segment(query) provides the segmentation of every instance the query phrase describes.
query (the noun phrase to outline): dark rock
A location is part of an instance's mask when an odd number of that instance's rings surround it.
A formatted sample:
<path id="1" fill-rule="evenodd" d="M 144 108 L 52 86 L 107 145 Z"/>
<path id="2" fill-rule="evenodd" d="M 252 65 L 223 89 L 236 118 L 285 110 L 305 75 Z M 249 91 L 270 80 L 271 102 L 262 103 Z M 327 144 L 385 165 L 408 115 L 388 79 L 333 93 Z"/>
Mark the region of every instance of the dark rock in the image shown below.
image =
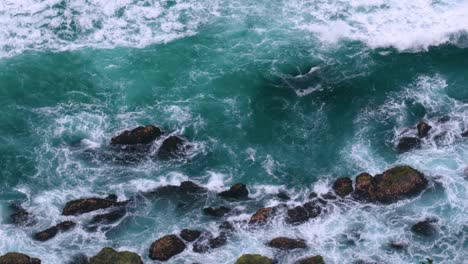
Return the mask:
<path id="1" fill-rule="evenodd" d="M 245 254 L 240 257 L 237 260 L 235 264 L 274 264 L 275 262 L 271 259 L 267 257 L 257 254 Z"/>
<path id="2" fill-rule="evenodd" d="M 285 192 L 283 191 L 279 191 L 281 192 L 277 193 L 276 197 L 282 200 L 286 201 L 290 200 L 290 196 Z"/>
<path id="3" fill-rule="evenodd" d="M 217 237 L 212 237 L 214 236 L 210 233 L 205 233 L 194 243 L 193 247 L 193 251 L 199 253 L 203 253 L 207 252 L 212 249 L 218 248 L 225 245 L 227 242 L 227 235 L 225 232 L 221 232 Z"/>
<path id="4" fill-rule="evenodd" d="M 15 252 L 9 252 L 2 256 L 0 256 L 0 264 L 41 264 L 41 260 L 36 258 L 32 258 L 24 254 Z"/>
<path id="5" fill-rule="evenodd" d="M 19 226 L 31 226 L 35 224 L 36 223 L 36 219 L 20 205 L 18 204 L 12 204 L 10 207 L 13 212 L 9 217 L 11 222 L 12 223 Z"/>
<path id="6" fill-rule="evenodd" d="M 180 200 L 189 204 L 192 204 L 194 200 L 198 199 L 206 195 L 208 191 L 207 189 L 198 185 L 191 181 L 183 181 L 179 186 L 171 185 L 163 186 L 156 189 L 150 192 L 142 194 L 143 196 L 149 199 L 160 198 L 162 197 L 171 199 L 175 199 Z"/>
<path id="7" fill-rule="evenodd" d="M 315 192 L 311 192 L 309 195 L 309 199 L 312 199 L 318 197 L 317 193 Z"/>
<path id="8" fill-rule="evenodd" d="M 308 257 L 300 260 L 295 263 L 297 264 L 325 264 L 325 262 L 322 256 L 318 255 L 310 257 Z"/>
<path id="9" fill-rule="evenodd" d="M 372 184 L 373 178 L 370 174 L 366 173 L 360 173 L 356 178 L 355 186 L 355 190 L 354 193 L 357 198 L 364 199 L 368 199 L 369 193 L 369 188 L 371 188 Z"/>
<path id="10" fill-rule="evenodd" d="M 435 226 L 432 224 L 436 222 L 436 220 L 434 219 L 426 219 L 426 220 L 418 222 L 411 227 L 411 231 L 416 234 L 422 236 L 429 237 L 434 235 L 437 234 L 437 230 Z"/>
<path id="11" fill-rule="evenodd" d="M 114 210 L 108 213 L 97 215 L 92 218 L 90 222 L 90 224 L 110 224 L 115 222 L 125 216 L 126 212 L 126 210 L 122 208 L 119 209 L 115 210 Z"/>
<path id="12" fill-rule="evenodd" d="M 235 231 L 235 229 L 232 223 L 228 221 L 226 221 L 222 222 L 219 226 L 219 229 L 226 233 L 230 233 Z"/>
<path id="13" fill-rule="evenodd" d="M 89 264 L 89 260 L 87 256 L 84 254 L 80 253 L 73 256 L 72 259 L 67 263 L 70 264 Z"/>
<path id="14" fill-rule="evenodd" d="M 186 247 L 185 243 L 179 238 L 175 235 L 167 235 L 152 243 L 149 252 L 149 258 L 153 260 L 165 261 L 178 254 L 184 251 Z"/>
<path id="15" fill-rule="evenodd" d="M 164 133 L 161 129 L 155 126 L 151 125 L 144 126 L 140 126 L 132 130 L 127 130 L 123 132 L 117 136 L 112 138 L 111 141 L 112 144 L 121 145 L 145 144 L 150 143 L 159 137 Z"/>
<path id="16" fill-rule="evenodd" d="M 288 210 L 287 213 L 286 222 L 290 224 L 300 224 L 318 216 L 321 212 L 321 209 L 314 200 L 310 202 L 308 202 L 303 205 L 294 207 L 294 208 Z"/>
<path id="17" fill-rule="evenodd" d="M 140 256 L 135 253 L 127 251 L 122 251 L 120 252 L 113 249 L 109 247 L 106 247 L 101 250 L 97 255 L 91 258 L 90 259 L 89 264 L 143 264 L 142 260 L 141 260 Z"/>
<path id="18" fill-rule="evenodd" d="M 333 193 L 329 192 L 327 193 L 326 193 L 321 196 L 323 199 L 330 200 L 336 200 L 337 198 Z"/>
<path id="19" fill-rule="evenodd" d="M 267 246 L 283 250 L 303 249 L 307 247 L 304 240 L 298 239 L 293 239 L 285 237 L 278 237 L 273 239 L 267 244 Z"/>
<path id="20" fill-rule="evenodd" d="M 33 235 L 33 239 L 40 241 L 45 241 L 50 239 L 54 237 L 59 233 L 57 232 L 65 232 L 71 229 L 76 225 L 74 222 L 70 221 L 65 221 L 58 224 L 57 225 L 47 229 L 39 232 Z"/>
<path id="21" fill-rule="evenodd" d="M 392 242 L 391 243 L 390 241 L 389 246 L 391 249 L 399 251 L 404 250 L 406 249 L 408 245 L 404 243 Z"/>
<path id="22" fill-rule="evenodd" d="M 179 234 L 181 238 L 188 242 L 192 242 L 199 238 L 202 233 L 201 231 L 195 230 L 183 229 L 185 230 L 182 230 L 180 234 Z"/>
<path id="23" fill-rule="evenodd" d="M 180 158 L 183 154 L 183 149 L 186 142 L 186 140 L 178 136 L 170 136 L 164 140 L 161 145 L 157 153 L 157 157 L 161 159 L 166 160 L 177 158 Z"/>
<path id="24" fill-rule="evenodd" d="M 248 198 L 248 191 L 245 184 L 240 183 L 238 183 L 230 187 L 230 189 L 222 192 L 218 194 L 219 196 L 223 198 L 234 199 L 243 199 Z"/>
<path id="25" fill-rule="evenodd" d="M 439 118 L 437 122 L 440 123 L 445 123 L 449 121 L 450 121 L 451 117 L 450 119 L 450 116 L 444 116 L 440 118 Z"/>
<path id="26" fill-rule="evenodd" d="M 345 177 L 337 179 L 333 185 L 333 189 L 335 192 L 337 194 L 342 197 L 344 197 L 350 194 L 353 190 L 352 184 L 352 180 L 351 179 L 347 177 Z"/>
<path id="27" fill-rule="evenodd" d="M 411 137 L 401 137 L 396 148 L 399 153 L 401 153 L 409 151 L 416 148 L 419 148 L 421 144 L 421 140 L 419 138 Z"/>
<path id="28" fill-rule="evenodd" d="M 86 213 L 97 210 L 102 209 L 108 208 L 113 206 L 117 206 L 123 204 L 117 202 L 113 199 L 104 198 L 86 198 L 84 199 L 80 199 L 74 200 L 67 202 L 62 212 L 62 215 L 76 215 Z"/>
<path id="29" fill-rule="evenodd" d="M 422 121 L 417 124 L 418 136 L 419 138 L 423 138 L 427 136 L 429 131 L 432 127 L 428 124 L 425 122 Z"/>
<path id="30" fill-rule="evenodd" d="M 268 223 L 268 222 L 273 215 L 274 211 L 275 211 L 273 207 L 269 207 L 265 208 L 262 208 L 260 209 L 250 218 L 249 223 L 251 225 L 255 225 L 264 224 Z"/>
<path id="31" fill-rule="evenodd" d="M 231 209 L 223 206 L 216 208 L 212 207 L 208 207 L 203 209 L 203 213 L 210 216 L 217 217 L 223 217 L 223 216 L 231 211 Z"/>
<path id="32" fill-rule="evenodd" d="M 419 194 L 427 185 L 427 181 L 422 173 L 408 166 L 397 166 L 386 171 L 381 174 L 369 178 L 370 175 L 362 174 L 356 179 L 356 192 L 362 197 L 366 197 L 367 200 L 375 202 L 390 203 L 405 198 Z"/>
<path id="33" fill-rule="evenodd" d="M 464 132 L 460 135 L 463 137 L 468 137 L 468 130 Z"/>

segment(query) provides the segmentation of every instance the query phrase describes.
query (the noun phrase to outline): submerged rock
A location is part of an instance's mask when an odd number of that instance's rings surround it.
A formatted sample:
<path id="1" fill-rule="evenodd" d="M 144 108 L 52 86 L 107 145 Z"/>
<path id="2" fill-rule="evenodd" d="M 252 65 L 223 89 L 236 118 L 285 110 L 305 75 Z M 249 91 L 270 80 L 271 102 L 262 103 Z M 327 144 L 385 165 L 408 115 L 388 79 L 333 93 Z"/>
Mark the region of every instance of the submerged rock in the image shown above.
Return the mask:
<path id="1" fill-rule="evenodd" d="M 102 209 L 108 208 L 114 206 L 122 205 L 125 203 L 120 203 L 116 201 L 116 195 L 111 195 L 105 198 L 90 198 L 80 199 L 74 200 L 67 202 L 62 212 L 62 215 L 76 215 L 86 213 L 97 210 Z"/>
<path id="2" fill-rule="evenodd" d="M 162 144 L 158 150 L 157 155 L 158 158 L 163 160 L 167 160 L 176 158 L 180 158 L 183 154 L 183 148 L 186 142 L 186 140 L 178 136 L 169 136 L 169 137 L 165 139 L 162 143 Z"/>
<path id="3" fill-rule="evenodd" d="M 106 247 L 101 250 L 97 255 L 89 259 L 89 264 L 143 264 L 142 260 L 141 260 L 140 256 L 135 253 L 127 251 L 120 251 L 122 252 L 117 251 L 112 248 L 108 247 Z"/>
<path id="4" fill-rule="evenodd" d="M 192 242 L 199 238 L 202 233 L 201 231 L 195 230 L 183 229 L 185 230 L 182 230 L 180 234 L 179 234 L 181 238 L 188 242 Z"/>
<path id="5" fill-rule="evenodd" d="M 267 246 L 278 249 L 285 250 L 301 249 L 305 249 L 307 247 L 304 240 L 300 239 L 293 239 L 285 237 L 279 237 L 272 239 L 267 245 Z"/>
<path id="6" fill-rule="evenodd" d="M 165 261 L 180 253 L 184 251 L 186 247 L 185 243 L 179 238 L 175 235 L 166 235 L 152 243 L 149 250 L 149 258 L 153 260 Z"/>
<path id="7" fill-rule="evenodd" d="M 427 136 L 429 131 L 432 127 L 430 125 L 425 122 L 422 121 L 417 124 L 418 137 L 421 138 L 423 138 Z"/>
<path id="8" fill-rule="evenodd" d="M 320 215 L 321 211 L 321 207 L 314 201 L 312 201 L 304 204 L 300 206 L 297 206 L 293 208 L 288 210 L 287 213 L 286 222 L 290 224 L 300 224 L 305 222 Z"/>
<path id="9" fill-rule="evenodd" d="M 165 197 L 178 199 L 191 201 L 196 198 L 200 197 L 207 194 L 208 190 L 206 188 L 202 187 L 191 181 L 183 181 L 179 186 L 173 185 L 169 185 L 160 187 L 150 192 L 142 194 L 148 198 L 154 198 Z"/>
<path id="10" fill-rule="evenodd" d="M 416 148 L 419 148 L 421 144 L 421 140 L 419 138 L 413 137 L 401 137 L 399 141 L 396 148 L 399 153 L 401 153 L 409 151 Z"/>
<path id="11" fill-rule="evenodd" d="M 246 185 L 241 183 L 238 183 L 230 187 L 230 189 L 219 193 L 218 195 L 223 198 L 234 199 L 244 199 L 248 198 L 248 191 Z"/>
<path id="12" fill-rule="evenodd" d="M 325 262 L 322 256 L 318 255 L 310 257 L 308 257 L 300 260 L 295 263 L 297 264 L 325 264 Z"/>
<path id="13" fill-rule="evenodd" d="M 268 222 L 273 215 L 275 210 L 275 208 L 273 207 L 265 207 L 267 208 L 262 208 L 258 210 L 255 214 L 253 214 L 249 221 L 249 224 L 252 225 L 257 225 L 264 224 L 268 223 Z"/>
<path id="14" fill-rule="evenodd" d="M 239 257 L 235 263 L 236 264 L 273 264 L 274 262 L 273 260 L 267 257 L 257 254 L 245 254 L 240 257 Z"/>
<path id="15" fill-rule="evenodd" d="M 369 174 L 360 174 L 356 180 L 356 190 L 359 195 L 357 197 L 364 197 L 370 201 L 376 202 L 389 203 L 397 201 L 401 199 L 416 195 L 426 188 L 428 183 L 423 174 L 416 170 L 408 166 L 397 166 L 386 171 L 372 178 Z"/>
<path id="16" fill-rule="evenodd" d="M 281 191 L 277 193 L 276 196 L 278 198 L 281 200 L 286 201 L 290 200 L 290 197 L 287 192 L 283 191 Z"/>
<path id="17" fill-rule="evenodd" d="M 201 236 L 195 243 L 192 248 L 194 252 L 200 253 L 204 253 L 212 249 L 218 248 L 225 245 L 227 242 L 227 233 L 223 232 L 222 232 L 216 237 L 212 237 L 214 236 L 210 233 L 206 233 Z"/>
<path id="18" fill-rule="evenodd" d="M 132 130 L 127 130 L 123 132 L 117 136 L 112 138 L 111 141 L 112 144 L 124 145 L 143 144 L 147 144 L 151 142 L 160 137 L 164 133 L 161 129 L 153 125 L 148 125 L 146 126 L 140 126 Z"/>
<path id="19" fill-rule="evenodd" d="M 232 211 L 230 210 L 232 209 L 223 206 L 216 208 L 212 207 L 208 207 L 203 209 L 203 213 L 210 216 L 217 217 L 222 217 L 226 214 Z"/>
<path id="20" fill-rule="evenodd" d="M 337 194 L 342 197 L 344 197 L 348 195 L 353 192 L 352 181 L 350 178 L 346 177 L 342 177 L 342 178 L 337 179 L 333 185 L 333 189 L 335 192 Z"/>
<path id="21" fill-rule="evenodd" d="M 9 217 L 11 222 L 12 223 L 19 226 L 31 226 L 35 224 L 36 223 L 36 219 L 20 205 L 18 204 L 12 204 L 10 207 L 13 212 Z"/>
<path id="22" fill-rule="evenodd" d="M 418 222 L 411 227 L 411 231 L 415 234 L 422 236 L 429 237 L 434 235 L 437 234 L 437 229 L 433 223 L 437 222 L 436 221 L 435 219 L 426 219 L 426 220 Z"/>
<path id="23" fill-rule="evenodd" d="M 80 253 L 71 257 L 71 260 L 66 264 L 89 264 L 89 257 L 82 253 Z"/>
<path id="24" fill-rule="evenodd" d="M 59 233 L 57 232 L 65 232 L 75 227 L 76 225 L 74 222 L 70 221 L 65 221 L 58 224 L 57 225 L 47 229 L 34 234 L 33 237 L 35 240 L 42 241 L 46 241 L 54 237 Z"/>
<path id="25" fill-rule="evenodd" d="M 32 258 L 24 254 L 15 252 L 9 252 L 2 256 L 0 256 L 0 264 L 41 264 L 41 260 L 36 258 Z"/>
<path id="26" fill-rule="evenodd" d="M 467 130 L 460 135 L 463 137 L 468 137 L 468 130 Z"/>
<path id="27" fill-rule="evenodd" d="M 400 251 L 405 249 L 409 246 L 408 245 L 404 243 L 394 242 L 390 242 L 389 245 L 390 248 L 394 250 Z"/>
<path id="28" fill-rule="evenodd" d="M 329 192 L 326 193 L 321 195 L 322 198 L 326 200 L 336 200 L 337 198 L 333 193 Z"/>
<path id="29" fill-rule="evenodd" d="M 96 215 L 91 219 L 90 224 L 110 224 L 115 222 L 125 216 L 126 212 L 127 211 L 123 208 L 119 208 L 121 209 L 114 210 L 108 213 Z"/>

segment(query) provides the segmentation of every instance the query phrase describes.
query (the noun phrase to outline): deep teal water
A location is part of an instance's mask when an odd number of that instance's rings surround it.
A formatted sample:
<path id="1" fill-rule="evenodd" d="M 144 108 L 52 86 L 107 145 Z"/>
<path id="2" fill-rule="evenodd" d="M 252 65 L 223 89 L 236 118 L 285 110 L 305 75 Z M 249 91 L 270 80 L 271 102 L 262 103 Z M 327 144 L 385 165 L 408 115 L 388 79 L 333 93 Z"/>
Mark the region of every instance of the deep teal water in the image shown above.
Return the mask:
<path id="1" fill-rule="evenodd" d="M 156 187 L 191 179 L 217 192 L 239 181 L 249 185 L 252 200 L 228 204 L 241 212 L 229 220 L 245 220 L 260 207 L 279 203 L 274 197 L 278 190 L 286 190 L 293 198 L 291 205 L 303 201 L 310 191 L 326 193 L 335 178 L 346 176 L 353 178 L 363 170 L 375 174 L 397 164 L 408 164 L 425 173 L 431 185 L 421 196 L 388 206 L 336 202 L 331 212 L 300 226 L 292 227 L 279 222 L 269 229 L 251 231 L 241 223 L 236 225 L 238 231 L 228 245 L 205 254 L 197 254 L 187 250 L 169 263 L 233 263 L 241 253 L 258 253 L 277 257 L 281 263 L 292 263 L 300 256 L 319 253 L 329 263 L 419 263 L 429 257 L 437 263 L 465 263 L 468 256 L 467 231 L 467 196 L 468 140 L 459 135 L 468 128 L 468 73 L 467 24 L 462 12 L 468 7 L 461 1 L 416 1 L 412 5 L 393 1 L 370 3 L 331 1 L 249 2 L 245 1 L 131 1 L 106 5 L 98 1 L 32 1 L 0 3 L 0 16 L 5 30 L 0 32 L 0 253 L 19 251 L 41 258 L 44 263 L 65 263 L 73 254 L 82 253 L 92 256 L 106 245 L 137 252 L 148 262 L 147 251 L 151 242 L 163 235 L 191 227 L 215 231 L 218 222 L 201 214 L 201 207 L 222 204 L 215 196 L 183 206 L 172 200 L 146 201 L 109 229 L 91 233 L 80 227 L 42 243 L 31 240 L 31 233 L 67 219 L 59 214 L 66 201 L 77 198 L 115 193 L 122 199 Z M 187 159 L 168 162 L 145 158 L 138 162 L 124 163 L 114 160 L 108 146 L 112 135 L 141 124 L 157 124 L 169 132 L 183 135 L 195 145 Z M 400 155 L 394 150 L 397 139 L 422 119 L 434 127 L 421 148 Z M 279 255 L 264 245 L 268 238 L 281 235 L 303 237 L 309 245 L 309 250 Z M 33 227 L 18 227 L 8 223 L 9 205 L 19 201 L 39 219 Z M 438 218 L 438 236 L 423 240 L 409 232 L 410 225 L 427 217 Z M 391 240 L 408 244 L 407 250 L 395 253 L 386 246 Z M 77 217 L 79 223 L 85 223 L 91 215 Z M 444 116 L 450 116 L 449 122 L 437 122 Z"/>

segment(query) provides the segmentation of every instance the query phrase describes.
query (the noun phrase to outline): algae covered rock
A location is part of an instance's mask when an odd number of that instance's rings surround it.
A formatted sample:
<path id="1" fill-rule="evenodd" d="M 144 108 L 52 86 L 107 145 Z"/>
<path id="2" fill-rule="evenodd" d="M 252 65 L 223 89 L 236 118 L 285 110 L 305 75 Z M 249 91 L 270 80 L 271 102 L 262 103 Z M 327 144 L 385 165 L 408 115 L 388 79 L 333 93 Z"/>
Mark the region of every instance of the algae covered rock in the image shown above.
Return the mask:
<path id="1" fill-rule="evenodd" d="M 296 262 L 296 264 L 325 264 L 325 262 L 322 256 L 318 255 L 314 256 L 312 256 L 310 257 L 304 258 Z"/>
<path id="2" fill-rule="evenodd" d="M 238 258 L 238 260 L 234 263 L 237 264 L 273 264 L 274 262 L 273 260 L 267 257 L 257 254 L 245 254 Z"/>
<path id="3" fill-rule="evenodd" d="M 127 251 L 122 251 L 120 252 L 113 249 L 109 247 L 106 247 L 101 250 L 97 255 L 89 259 L 89 264 L 143 264 L 142 260 L 141 260 L 140 256 L 135 253 Z"/>
<path id="4" fill-rule="evenodd" d="M 10 252 L 2 256 L 0 256 L 0 264 L 41 264 L 41 260 L 36 258 L 32 258 L 27 255 L 20 253 L 14 252 Z"/>
<path id="5" fill-rule="evenodd" d="M 295 239 L 284 237 L 278 237 L 273 239 L 267 244 L 267 246 L 283 250 L 303 249 L 307 248 L 305 241 L 301 239 Z"/>
<path id="6" fill-rule="evenodd" d="M 337 179 L 333 185 L 333 189 L 335 192 L 337 194 L 342 197 L 344 197 L 348 195 L 353 192 L 352 181 L 350 178 L 346 177 L 342 177 L 342 178 Z"/>

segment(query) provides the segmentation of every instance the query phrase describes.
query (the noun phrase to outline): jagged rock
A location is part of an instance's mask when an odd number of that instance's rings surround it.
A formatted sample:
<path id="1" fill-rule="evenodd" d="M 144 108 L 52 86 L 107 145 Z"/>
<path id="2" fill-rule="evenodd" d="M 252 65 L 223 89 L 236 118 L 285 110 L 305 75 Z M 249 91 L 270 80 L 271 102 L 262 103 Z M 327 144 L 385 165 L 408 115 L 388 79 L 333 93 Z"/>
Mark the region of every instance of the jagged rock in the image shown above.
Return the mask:
<path id="1" fill-rule="evenodd" d="M 62 212 L 62 215 L 76 215 L 86 213 L 97 210 L 102 209 L 108 208 L 114 206 L 122 205 L 125 203 L 120 203 L 116 201 L 116 195 L 111 195 L 105 198 L 90 198 L 80 199 L 74 200 L 67 202 Z"/>
<path id="2" fill-rule="evenodd" d="M 298 239 L 293 239 L 285 237 L 279 237 L 272 239 L 267 245 L 267 246 L 278 249 L 285 250 L 301 249 L 305 249 L 307 247 L 304 240 Z"/>
<path id="3" fill-rule="evenodd" d="M 435 226 L 432 224 L 436 222 L 436 220 L 434 219 L 426 219 L 426 220 L 418 222 L 411 227 L 411 231 L 416 234 L 422 236 L 429 237 L 434 235 L 437 234 L 437 230 Z"/>
<path id="4" fill-rule="evenodd" d="M 236 184 L 230 187 L 230 189 L 222 192 L 218 194 L 219 196 L 223 198 L 234 199 L 243 199 L 248 198 L 248 194 L 249 194 L 245 184 L 239 183 Z"/>
<path id="5" fill-rule="evenodd" d="M 399 153 L 401 153 L 409 151 L 416 148 L 419 148 L 421 144 L 421 140 L 419 138 L 413 137 L 401 137 L 396 148 Z"/>
<path id="6" fill-rule="evenodd" d="M 0 256 L 0 264 L 41 264 L 41 260 L 36 258 L 32 258 L 24 254 L 15 252 L 9 252 L 2 256 Z"/>
<path id="7" fill-rule="evenodd" d="M 178 254 L 184 251 L 186 247 L 185 243 L 179 238 L 175 235 L 166 235 L 152 243 L 152 244 L 149 250 L 149 258 L 153 260 L 165 261 Z"/>
<path id="8" fill-rule="evenodd" d="M 333 185 L 333 189 L 335 192 L 337 194 L 342 197 L 344 197 L 352 193 L 353 189 L 352 185 L 352 181 L 350 178 L 346 177 L 342 177 L 342 178 L 337 179 Z"/>
<path id="9" fill-rule="evenodd" d="M 186 142 L 186 140 L 178 136 L 170 136 L 164 140 L 161 145 L 157 153 L 157 157 L 164 160 L 167 160 L 175 158 L 180 158 L 183 154 L 183 148 Z"/>
<path id="10" fill-rule="evenodd" d="M 181 238 L 188 242 L 192 242 L 199 238 L 202 233 L 201 231 L 195 230 L 183 229 L 185 230 L 182 230 L 180 234 L 179 234 Z"/>
<path id="11" fill-rule="evenodd" d="M 212 207 L 208 207 L 203 209 L 203 213 L 207 215 L 209 215 L 215 217 L 223 217 L 223 216 L 231 211 L 231 209 L 223 206 L 216 208 Z"/>
<path id="12" fill-rule="evenodd" d="M 231 233 L 235 231 L 235 229 L 232 223 L 228 221 L 226 221 L 222 222 L 219 226 L 219 229 L 225 233 L 227 233 L 225 234 Z"/>
<path id="13" fill-rule="evenodd" d="M 122 208 L 116 210 L 114 210 L 108 213 L 96 215 L 91 219 L 90 224 L 110 224 L 115 222 L 125 216 L 126 212 L 126 210 Z"/>
<path id="14" fill-rule="evenodd" d="M 123 132 L 117 136 L 112 138 L 111 141 L 112 144 L 121 145 L 145 144 L 149 143 L 160 137 L 164 133 L 161 129 L 153 125 L 149 125 L 145 126 L 140 126 L 132 130 L 127 130 Z"/>
<path id="15" fill-rule="evenodd" d="M 255 214 L 253 214 L 249 221 L 249 224 L 252 225 L 266 224 L 270 219 L 273 215 L 275 210 L 273 207 L 265 207 L 267 208 L 262 208 L 258 210 Z"/>
<path id="16" fill-rule="evenodd" d="M 309 195 L 309 199 L 312 199 L 318 197 L 318 194 L 315 192 L 311 192 Z"/>
<path id="17" fill-rule="evenodd" d="M 173 198 L 185 201 L 192 201 L 197 198 L 199 198 L 207 194 L 208 190 L 206 188 L 202 187 L 191 181 L 183 181 L 179 186 L 171 185 L 163 186 L 156 189 L 150 192 L 142 194 L 149 199 L 162 197 Z"/>
<path id="18" fill-rule="evenodd" d="M 120 252 L 113 249 L 109 247 L 106 247 L 101 250 L 97 255 L 89 259 L 89 264 L 143 264 L 142 260 L 141 260 L 140 256 L 135 253 L 127 251 L 122 251 Z"/>
<path id="19" fill-rule="evenodd" d="M 460 135 L 463 137 L 468 137 L 468 130 L 467 130 Z"/>
<path id="20" fill-rule="evenodd" d="M 212 233 L 207 232 L 202 235 L 194 244 L 192 248 L 194 252 L 200 253 L 204 253 L 212 249 L 218 248 L 225 245 L 227 242 L 228 234 L 225 232 L 221 232 L 217 237 L 213 237 Z"/>
<path id="21" fill-rule="evenodd" d="M 10 207 L 13 212 L 9 217 L 11 222 L 12 223 L 19 226 L 31 226 L 35 224 L 36 223 L 36 219 L 20 205 L 18 204 L 12 204 Z"/>
<path id="22" fill-rule="evenodd" d="M 284 191 L 279 191 L 281 192 L 277 193 L 276 197 L 284 201 L 286 201 L 290 200 L 290 196 Z"/>
<path id="23" fill-rule="evenodd" d="M 54 237 L 59 233 L 57 232 L 65 232 L 75 227 L 76 225 L 74 222 L 70 221 L 65 221 L 58 224 L 57 225 L 47 229 L 34 234 L 33 238 L 36 240 L 41 241 L 45 241 L 50 239 Z"/>
<path id="24" fill-rule="evenodd" d="M 325 264 L 325 262 L 322 256 L 318 255 L 310 257 L 308 257 L 300 260 L 295 263 L 297 264 Z"/>
<path id="25" fill-rule="evenodd" d="M 336 200 L 337 198 L 333 193 L 329 192 L 326 193 L 321 195 L 322 198 L 328 200 Z"/>
<path id="26" fill-rule="evenodd" d="M 417 124 L 418 136 L 419 138 L 423 138 L 427 136 L 429 131 L 432 127 L 428 124 L 425 122 L 422 121 Z"/>
<path id="27" fill-rule="evenodd" d="M 287 213 L 286 222 L 290 224 L 300 224 L 305 222 L 320 215 L 321 211 L 321 210 L 320 206 L 315 202 L 317 201 L 312 201 L 304 204 L 300 206 L 297 206 L 293 208 L 288 210 Z"/>
<path id="28" fill-rule="evenodd" d="M 389 203 L 418 194 L 427 186 L 427 181 L 422 173 L 408 166 L 397 166 L 386 171 L 372 178 L 369 174 L 360 174 L 356 180 L 356 192 L 358 193 L 358 197 L 362 197 L 370 201 L 375 202 Z"/>
<path id="29" fill-rule="evenodd" d="M 237 260 L 235 264 L 273 264 L 274 262 L 273 260 L 267 257 L 257 254 L 245 254 L 240 257 Z"/>

